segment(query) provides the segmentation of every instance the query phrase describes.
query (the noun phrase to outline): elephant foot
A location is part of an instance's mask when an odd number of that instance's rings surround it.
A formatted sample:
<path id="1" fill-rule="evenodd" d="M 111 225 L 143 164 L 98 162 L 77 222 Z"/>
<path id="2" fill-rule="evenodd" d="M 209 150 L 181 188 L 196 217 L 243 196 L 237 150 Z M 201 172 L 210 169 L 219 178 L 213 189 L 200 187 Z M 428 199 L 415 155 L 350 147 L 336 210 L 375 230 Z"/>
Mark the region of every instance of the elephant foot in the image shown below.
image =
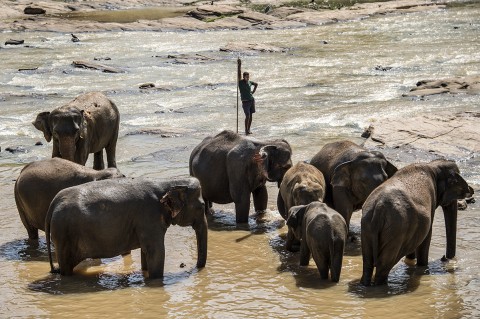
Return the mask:
<path id="1" fill-rule="evenodd" d="M 404 263 L 409 266 L 411 267 L 416 266 L 416 259 L 412 259 L 407 256 L 404 259 Z"/>

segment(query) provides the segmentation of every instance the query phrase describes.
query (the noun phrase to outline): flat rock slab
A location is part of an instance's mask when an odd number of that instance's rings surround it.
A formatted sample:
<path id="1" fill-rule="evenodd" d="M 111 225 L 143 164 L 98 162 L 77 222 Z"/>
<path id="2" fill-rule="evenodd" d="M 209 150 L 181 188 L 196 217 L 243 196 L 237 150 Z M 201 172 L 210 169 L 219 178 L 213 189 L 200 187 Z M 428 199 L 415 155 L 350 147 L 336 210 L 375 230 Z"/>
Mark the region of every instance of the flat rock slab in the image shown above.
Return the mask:
<path id="1" fill-rule="evenodd" d="M 236 43 L 230 42 L 225 46 L 220 48 L 220 51 L 227 52 L 246 52 L 250 51 L 267 52 L 284 52 L 287 50 L 286 49 L 266 44 L 260 43 Z"/>
<path id="2" fill-rule="evenodd" d="M 450 159 L 467 160 L 480 156 L 480 134 L 478 134 L 478 127 L 480 127 L 480 112 L 463 112 L 458 114 L 446 113 L 441 113 L 434 115 L 430 114 L 420 115 L 415 117 L 387 119 L 375 124 L 370 136 L 366 141 L 364 145 L 368 148 L 377 148 L 389 150 L 397 150 L 396 154 L 407 153 L 412 151 L 417 152 L 421 157 L 436 156 L 446 157 Z"/>
<path id="3" fill-rule="evenodd" d="M 456 94 L 460 93 L 475 94 L 480 94 L 480 77 L 465 77 L 463 78 L 454 78 L 438 80 L 423 80 L 418 82 L 415 87 L 410 90 L 411 91 L 402 96 L 413 97 L 421 97 L 430 95 L 447 93 Z"/>
<path id="4" fill-rule="evenodd" d="M 72 63 L 75 67 L 80 68 L 84 68 L 88 69 L 99 70 L 106 73 L 123 73 L 123 71 L 119 69 L 112 67 L 100 64 L 93 63 L 86 61 L 73 61 Z"/>

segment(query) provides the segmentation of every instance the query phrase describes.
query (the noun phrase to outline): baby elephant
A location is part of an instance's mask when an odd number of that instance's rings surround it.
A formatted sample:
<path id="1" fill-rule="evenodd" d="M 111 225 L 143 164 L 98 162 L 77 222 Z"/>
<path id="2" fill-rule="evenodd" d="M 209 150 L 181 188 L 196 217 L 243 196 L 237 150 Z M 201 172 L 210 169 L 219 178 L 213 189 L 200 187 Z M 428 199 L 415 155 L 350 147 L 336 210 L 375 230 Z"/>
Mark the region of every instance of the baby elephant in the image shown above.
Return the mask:
<path id="1" fill-rule="evenodd" d="M 182 179 L 158 182 L 139 179 L 106 180 L 77 186 L 66 189 L 57 194 L 50 206 L 46 219 L 46 238 L 52 272 L 58 272 L 62 275 L 72 275 L 74 267 L 87 258 L 110 258 L 141 247 L 141 260 L 142 270 L 147 270 L 150 278 L 163 277 L 165 253 L 164 238 L 169 225 L 192 226 L 196 233 L 198 254 L 197 267 L 205 267 L 207 255 L 207 224 L 199 181 L 194 178 Z M 54 245 L 60 270 L 54 270 L 51 252 L 51 241 Z"/>
<path id="2" fill-rule="evenodd" d="M 339 281 L 341 271 L 344 248 L 348 232 L 347 226 L 345 220 L 340 214 L 323 203 L 316 201 L 307 205 L 295 206 L 290 209 L 287 224 L 294 230 L 294 234 L 297 239 L 301 239 L 300 254 L 300 265 L 305 266 L 309 264 L 310 255 L 312 255 L 319 271 L 322 279 L 328 279 L 329 269 L 331 276 L 331 280 L 335 282 Z"/>
<path id="3" fill-rule="evenodd" d="M 59 191 L 66 188 L 93 181 L 114 178 L 118 178 L 125 177 L 115 168 L 110 168 L 98 171 L 61 158 L 52 158 L 50 159 L 37 161 L 27 164 L 22 170 L 15 184 L 14 192 L 17 208 L 21 219 L 28 233 L 29 239 L 34 240 L 38 240 L 38 229 L 45 231 L 45 219 L 50 203 Z"/>
<path id="4" fill-rule="evenodd" d="M 291 207 L 301 205 L 306 205 L 314 201 L 318 201 L 323 202 L 325 194 L 325 180 L 322 173 L 314 166 L 304 162 L 298 162 L 286 172 L 280 185 L 277 200 L 277 206 L 282 217 L 286 220 L 288 219 L 288 213 Z M 295 239 L 293 234 L 293 230 L 289 226 L 286 243 L 286 249 L 293 252 L 293 246 Z"/>

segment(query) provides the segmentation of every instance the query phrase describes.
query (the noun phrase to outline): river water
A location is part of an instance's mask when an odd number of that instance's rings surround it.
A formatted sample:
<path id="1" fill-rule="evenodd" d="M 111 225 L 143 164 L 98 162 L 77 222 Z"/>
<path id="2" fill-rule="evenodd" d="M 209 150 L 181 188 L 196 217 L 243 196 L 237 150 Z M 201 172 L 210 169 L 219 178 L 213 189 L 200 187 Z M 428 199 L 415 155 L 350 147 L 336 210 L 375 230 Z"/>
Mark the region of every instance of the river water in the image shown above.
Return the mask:
<path id="1" fill-rule="evenodd" d="M 420 100 L 402 97 L 419 80 L 478 75 L 480 67 L 480 9 L 478 5 L 436 11 L 374 17 L 360 21 L 289 30 L 268 30 L 199 32 L 105 32 L 77 34 L 82 42 L 72 43 L 69 34 L 29 32 L 0 34 L 1 43 L 10 38 L 24 38 L 25 46 L 8 46 L 0 48 L 0 185 L 2 197 L 0 203 L 0 317 L 82 317 L 257 318 L 377 318 L 475 318 L 480 316 L 480 251 L 480 209 L 478 203 L 459 213 L 456 261 L 446 265 L 438 260 L 445 252 L 443 214 L 436 212 L 428 269 L 409 268 L 401 261 L 390 275 L 388 286 L 364 289 L 359 283 L 362 269 L 359 242 L 348 243 L 339 284 L 321 281 L 312 259 L 308 267 L 298 266 L 298 254 L 284 251 L 286 228 L 276 209 L 276 185 L 269 184 L 269 206 L 266 214 L 250 218 L 248 226 L 236 226 L 232 205 L 214 205 L 215 213 L 209 219 L 208 265 L 202 270 L 195 269 L 196 251 L 195 236 L 191 229 L 173 226 L 167 231 L 165 276 L 163 280 L 147 280 L 141 272 L 139 251 L 133 251 L 131 256 L 86 261 L 77 267 L 75 276 L 66 278 L 50 274 L 43 232 L 38 248 L 28 244 L 26 232 L 18 216 L 13 195 L 14 181 L 25 163 L 51 156 L 51 146 L 31 124 L 38 112 L 54 109 L 85 91 L 102 90 L 117 104 L 121 114 L 120 134 L 117 149 L 118 168 L 128 176 L 154 179 L 188 175 L 188 158 L 191 151 L 204 137 L 226 129 L 236 130 L 236 58 L 242 58 L 244 68 L 259 85 L 256 95 L 257 109 L 251 129 L 258 139 L 285 138 L 293 145 L 293 162 L 311 158 L 325 143 L 340 139 L 362 142 L 360 135 L 365 127 L 386 118 L 407 117 L 426 112 L 449 111 L 479 111 L 479 97 L 471 95 L 438 95 Z M 283 52 L 227 53 L 218 49 L 231 42 L 263 43 L 282 48 Z M 459 159 L 458 163 L 465 179 L 477 189 L 480 184 L 478 159 Z M 121 69 L 123 73 L 112 74 L 73 68 L 72 60 L 94 60 Z M 359 232 L 360 212 L 355 212 L 352 221 L 353 230 Z M 139 90 L 139 84 L 153 82 L 159 90 Z M 170 56 L 208 57 L 201 60 L 176 60 Z M 8 147 L 20 147 L 14 154 L 4 150 Z M 240 114 L 240 133 L 244 117 Z"/>

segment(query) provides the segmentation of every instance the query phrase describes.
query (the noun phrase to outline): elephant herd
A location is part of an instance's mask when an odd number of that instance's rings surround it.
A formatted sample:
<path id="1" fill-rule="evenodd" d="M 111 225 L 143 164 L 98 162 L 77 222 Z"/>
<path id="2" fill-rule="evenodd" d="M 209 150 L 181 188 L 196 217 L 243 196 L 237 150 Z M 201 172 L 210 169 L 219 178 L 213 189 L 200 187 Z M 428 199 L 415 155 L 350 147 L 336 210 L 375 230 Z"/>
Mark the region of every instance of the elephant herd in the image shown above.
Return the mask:
<path id="1" fill-rule="evenodd" d="M 362 285 L 385 284 L 391 269 L 403 257 L 415 259 L 418 266 L 427 266 L 434 213 L 438 206 L 442 207 L 445 217 L 447 247 L 445 259 L 455 258 L 457 210 L 457 200 L 473 194 L 473 190 L 459 174 L 459 169 L 453 161 L 443 160 L 408 165 L 398 170 L 382 153 L 370 150 L 349 141 L 340 141 L 327 144 L 308 162 L 291 163 L 292 148 L 286 140 L 261 141 L 240 136 L 232 131 L 223 131 L 212 137 L 207 137 L 192 150 L 189 161 L 190 177 L 158 181 L 127 178 L 116 169 L 115 153 L 120 119 L 117 106 L 100 92 L 92 92 L 80 96 L 71 102 L 50 112 L 41 112 L 33 123 L 37 129 L 42 130 L 47 141 L 53 140 L 52 158 L 26 164 L 15 184 L 15 198 L 20 217 L 31 240 L 38 240 L 38 229 L 45 231 L 51 271 L 72 276 L 74 267 L 87 258 L 107 258 L 128 253 L 133 249 L 141 248 L 141 266 L 151 278 L 163 277 L 165 256 L 164 237 L 169 225 L 192 226 L 197 238 L 197 267 L 204 267 L 207 259 L 207 218 L 213 203 L 234 203 L 237 223 L 247 223 L 252 196 L 255 211 L 265 211 L 268 198 L 266 181 L 276 182 L 279 188 L 277 206 L 288 227 L 286 250 L 300 252 L 300 265 L 307 265 L 312 255 L 322 278 L 338 282 L 352 213 L 362 208 L 361 237 L 363 264 Z M 94 170 L 84 167 L 90 152 L 94 154 Z M 51 249 L 53 243 L 59 268 L 54 269 Z M 107 155 L 108 168 L 104 169 L 103 148 Z"/>

